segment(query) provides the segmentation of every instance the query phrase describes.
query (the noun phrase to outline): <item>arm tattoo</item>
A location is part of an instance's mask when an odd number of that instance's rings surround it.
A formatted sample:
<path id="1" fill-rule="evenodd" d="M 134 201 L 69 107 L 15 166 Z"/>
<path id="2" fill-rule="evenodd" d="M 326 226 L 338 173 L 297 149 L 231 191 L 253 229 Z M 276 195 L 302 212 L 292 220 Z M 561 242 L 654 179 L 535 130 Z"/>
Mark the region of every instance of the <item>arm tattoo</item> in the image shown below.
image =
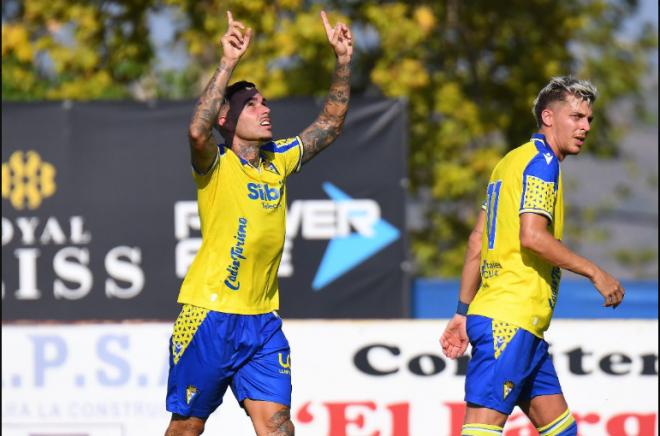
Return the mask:
<path id="1" fill-rule="evenodd" d="M 347 111 L 350 95 L 350 64 L 337 64 L 334 72 L 330 89 L 321 113 L 313 123 L 302 132 L 300 136 L 304 146 L 303 163 L 308 161 L 335 140 L 340 133 L 342 129 Z"/>
<path id="2" fill-rule="evenodd" d="M 205 133 L 207 138 L 211 136 L 212 129 L 217 119 L 219 111 L 223 101 L 226 87 L 232 69 L 223 62 L 221 62 L 198 101 L 197 107 L 193 115 L 190 125 L 190 131 L 193 132 Z"/>

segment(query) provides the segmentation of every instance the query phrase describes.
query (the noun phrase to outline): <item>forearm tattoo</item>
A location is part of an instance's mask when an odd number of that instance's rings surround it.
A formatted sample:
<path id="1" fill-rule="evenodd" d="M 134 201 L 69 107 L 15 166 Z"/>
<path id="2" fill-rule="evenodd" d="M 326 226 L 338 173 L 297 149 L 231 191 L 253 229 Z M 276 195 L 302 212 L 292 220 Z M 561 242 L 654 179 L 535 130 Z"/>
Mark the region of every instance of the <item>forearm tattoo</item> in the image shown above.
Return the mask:
<path id="1" fill-rule="evenodd" d="M 321 113 L 318 117 L 300 136 L 304 146 L 303 163 L 308 161 L 335 140 L 340 133 L 342 129 L 347 111 L 350 95 L 350 64 L 337 64 L 334 72 L 330 89 Z"/>
<path id="2" fill-rule="evenodd" d="M 219 112 L 224 99 L 225 91 L 232 69 L 223 62 L 221 62 L 199 99 L 198 103 L 190 124 L 191 131 L 207 132 L 210 137 L 214 124 L 216 123 Z"/>

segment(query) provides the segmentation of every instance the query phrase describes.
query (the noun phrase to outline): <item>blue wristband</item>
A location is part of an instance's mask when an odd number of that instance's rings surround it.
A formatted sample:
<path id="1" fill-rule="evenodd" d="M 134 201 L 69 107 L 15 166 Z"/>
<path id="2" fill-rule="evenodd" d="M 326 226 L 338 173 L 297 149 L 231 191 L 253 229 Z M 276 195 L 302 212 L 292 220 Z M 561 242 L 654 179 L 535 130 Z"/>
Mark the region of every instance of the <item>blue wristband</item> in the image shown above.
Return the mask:
<path id="1" fill-rule="evenodd" d="M 469 304 L 463 303 L 463 302 L 459 300 L 458 303 L 456 311 L 457 314 L 464 315 L 464 316 L 467 315 L 468 307 L 469 309 Z"/>

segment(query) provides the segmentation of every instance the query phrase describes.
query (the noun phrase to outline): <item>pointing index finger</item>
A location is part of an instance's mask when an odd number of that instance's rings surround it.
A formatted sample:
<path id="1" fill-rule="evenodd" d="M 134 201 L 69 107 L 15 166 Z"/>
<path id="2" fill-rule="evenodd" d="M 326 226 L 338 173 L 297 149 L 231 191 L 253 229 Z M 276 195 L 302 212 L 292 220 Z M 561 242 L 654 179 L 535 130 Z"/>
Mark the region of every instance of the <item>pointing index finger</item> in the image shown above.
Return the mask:
<path id="1" fill-rule="evenodd" d="M 228 10 L 227 12 L 228 24 L 231 26 L 233 23 L 233 18 L 232 13 Z"/>
<path id="2" fill-rule="evenodd" d="M 325 29 L 327 34 L 330 35 L 332 32 L 332 27 L 329 22 L 327 16 L 327 14 L 322 9 L 321 14 L 321 16 L 323 23 Z"/>

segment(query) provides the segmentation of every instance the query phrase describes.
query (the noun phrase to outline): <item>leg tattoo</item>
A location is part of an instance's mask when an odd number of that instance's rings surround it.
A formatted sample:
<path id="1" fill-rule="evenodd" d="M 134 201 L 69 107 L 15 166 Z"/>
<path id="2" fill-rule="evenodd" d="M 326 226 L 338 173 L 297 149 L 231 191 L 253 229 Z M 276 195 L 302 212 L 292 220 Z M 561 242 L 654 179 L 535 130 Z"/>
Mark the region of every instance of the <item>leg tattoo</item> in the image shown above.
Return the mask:
<path id="1" fill-rule="evenodd" d="M 269 419 L 268 424 L 268 429 L 269 431 L 268 436 L 294 436 L 294 427 L 290 415 L 290 408 L 284 408 L 277 412 Z"/>

